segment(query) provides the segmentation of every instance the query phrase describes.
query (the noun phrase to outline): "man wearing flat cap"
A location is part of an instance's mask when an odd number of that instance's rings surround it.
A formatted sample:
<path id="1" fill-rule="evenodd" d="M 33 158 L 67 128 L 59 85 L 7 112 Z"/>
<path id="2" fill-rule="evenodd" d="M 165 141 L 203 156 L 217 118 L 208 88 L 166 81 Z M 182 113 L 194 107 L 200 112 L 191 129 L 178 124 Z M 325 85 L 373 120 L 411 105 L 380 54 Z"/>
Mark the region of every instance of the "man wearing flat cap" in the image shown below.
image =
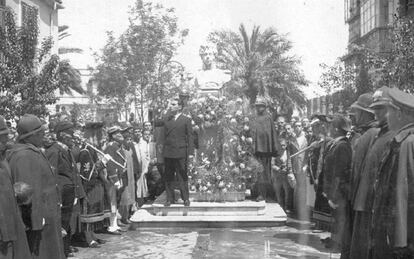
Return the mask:
<path id="1" fill-rule="evenodd" d="M 8 158 L 12 177 L 15 182 L 22 182 L 26 183 L 32 187 L 33 191 L 31 211 L 31 228 L 26 232 L 29 245 L 33 258 L 65 258 L 63 247 L 61 228 L 60 204 L 60 200 L 56 174 L 53 170 L 47 158 L 40 150 L 43 144 L 45 128 L 39 118 L 34 115 L 27 114 L 21 117 L 17 125 L 18 142 L 10 151 Z"/>
<path id="2" fill-rule="evenodd" d="M 25 227 L 17 205 L 15 194 L 13 187 L 13 180 L 11 176 L 9 165 L 5 159 L 5 153 L 7 146 L 9 130 L 3 117 L 0 115 L 0 234 L 0 258 L 30 258 L 31 256 L 25 231 Z"/>
<path id="3" fill-rule="evenodd" d="M 352 191 L 350 194 L 352 217 L 352 234 L 351 236 L 349 256 L 343 258 L 368 258 L 369 246 L 369 239 L 371 216 L 375 178 L 378 167 L 381 161 L 384 150 L 388 149 L 390 140 L 394 135 L 394 131 L 390 131 L 387 122 L 387 107 L 390 102 L 389 93 L 390 87 L 381 87 L 373 94 L 373 103 L 369 106 L 374 112 L 378 127 L 369 130 L 359 139 L 365 146 L 367 141 L 362 140 L 367 137 L 369 141 L 367 152 L 364 159 L 361 161 L 360 157 L 364 155 L 360 153 L 361 148 L 357 149 L 354 158 L 354 162 L 361 164 L 360 169 L 360 173 L 355 172 L 354 177 L 355 175 Z M 372 136 L 367 132 L 376 133 Z"/>
<path id="4" fill-rule="evenodd" d="M 46 149 L 45 153 L 52 167 L 57 175 L 58 183 L 61 195 L 62 203 L 61 211 L 62 223 L 62 228 L 64 228 L 67 234 L 63 239 L 65 255 L 67 256 L 72 256 L 72 250 L 70 246 L 72 234 L 76 232 L 76 224 L 71 224 L 71 220 L 74 210 L 74 206 L 78 206 L 79 201 L 85 197 L 85 195 L 73 153 L 74 143 L 74 126 L 71 122 L 65 121 L 60 121 L 55 126 L 54 130 L 56 135 L 57 141 L 52 142 Z"/>
<path id="5" fill-rule="evenodd" d="M 282 149 L 278 139 L 278 135 L 272 117 L 266 111 L 266 102 L 264 98 L 258 97 L 255 104 L 257 116 L 253 124 L 252 131 L 254 154 L 255 156 L 263 166 L 263 171 L 259 173 L 257 181 L 258 194 L 257 201 L 266 200 L 269 187 L 272 180 L 271 174 L 272 166 L 272 157 L 275 157 L 281 154 Z"/>
<path id="6" fill-rule="evenodd" d="M 388 91 L 391 101 L 387 108 L 387 120 L 390 130 L 396 131 L 389 145 L 389 148 L 385 150 L 381 163 L 378 168 L 373 197 L 374 197 L 372 219 L 371 224 L 372 228 L 371 233 L 371 245 L 370 258 L 414 258 L 414 96 L 395 88 Z"/>

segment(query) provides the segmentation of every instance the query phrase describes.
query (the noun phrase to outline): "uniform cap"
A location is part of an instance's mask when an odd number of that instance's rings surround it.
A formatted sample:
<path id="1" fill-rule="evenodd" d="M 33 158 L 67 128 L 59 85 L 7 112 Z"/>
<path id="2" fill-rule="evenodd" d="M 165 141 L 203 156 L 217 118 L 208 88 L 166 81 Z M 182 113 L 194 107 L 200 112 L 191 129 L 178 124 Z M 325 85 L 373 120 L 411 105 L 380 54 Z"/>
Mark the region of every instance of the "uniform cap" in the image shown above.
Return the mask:
<path id="1" fill-rule="evenodd" d="M 382 106 L 385 106 L 389 104 L 391 100 L 389 95 L 389 91 L 391 88 L 384 86 L 375 91 L 373 95 L 373 102 L 369 107 L 374 109 L 374 108 Z"/>
<path id="2" fill-rule="evenodd" d="M 0 135 L 9 134 L 9 130 L 6 122 L 4 118 L 5 117 L 0 116 Z"/>
<path id="3" fill-rule="evenodd" d="M 20 119 L 17 125 L 18 139 L 19 141 L 28 137 L 42 130 L 46 130 L 42 123 L 40 119 L 36 116 L 31 114 L 24 114 Z"/>
<path id="4" fill-rule="evenodd" d="M 359 96 L 356 102 L 354 102 L 351 106 L 351 108 L 356 109 L 362 110 L 370 113 L 374 113 L 372 109 L 369 108 L 373 101 L 373 95 L 370 93 L 366 93 Z"/>
<path id="5" fill-rule="evenodd" d="M 391 99 L 393 105 L 397 106 L 399 108 L 407 110 L 414 111 L 414 95 L 407 93 L 396 88 L 391 88 L 389 91 L 389 95 Z"/>
<path id="6" fill-rule="evenodd" d="M 64 131 L 69 130 L 74 128 L 74 126 L 71 122 L 67 121 L 61 121 L 57 123 L 54 129 L 55 133 L 58 133 Z"/>

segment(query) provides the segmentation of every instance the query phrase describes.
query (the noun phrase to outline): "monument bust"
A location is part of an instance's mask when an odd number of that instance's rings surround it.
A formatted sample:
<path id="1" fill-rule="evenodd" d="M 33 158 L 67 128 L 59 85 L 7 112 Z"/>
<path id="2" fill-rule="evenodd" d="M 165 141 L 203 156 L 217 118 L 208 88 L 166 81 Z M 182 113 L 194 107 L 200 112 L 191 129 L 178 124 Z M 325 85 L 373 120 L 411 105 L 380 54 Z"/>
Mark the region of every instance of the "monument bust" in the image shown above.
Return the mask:
<path id="1" fill-rule="evenodd" d="M 201 45 L 199 51 L 199 53 L 203 63 L 202 69 L 197 72 L 195 80 L 195 86 L 199 89 L 201 94 L 219 93 L 220 90 L 226 82 L 230 81 L 231 78 L 230 71 L 219 69 L 216 68 L 214 62 L 216 48 L 212 45 Z"/>

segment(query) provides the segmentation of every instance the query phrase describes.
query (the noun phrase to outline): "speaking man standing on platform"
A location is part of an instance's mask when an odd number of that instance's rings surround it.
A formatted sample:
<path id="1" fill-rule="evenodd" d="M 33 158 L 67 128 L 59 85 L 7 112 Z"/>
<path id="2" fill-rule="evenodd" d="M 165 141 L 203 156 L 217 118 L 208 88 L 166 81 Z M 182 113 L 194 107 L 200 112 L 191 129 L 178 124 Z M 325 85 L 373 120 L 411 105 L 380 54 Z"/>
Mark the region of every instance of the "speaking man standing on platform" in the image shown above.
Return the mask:
<path id="1" fill-rule="evenodd" d="M 165 165 L 165 172 L 164 177 L 167 199 L 165 206 L 169 206 L 175 201 L 174 194 L 174 189 L 173 182 L 177 179 L 181 193 L 181 198 L 183 199 L 185 207 L 190 205 L 189 196 L 188 177 L 187 173 L 188 167 L 188 160 L 193 158 L 194 149 L 193 132 L 190 118 L 183 114 L 181 107 L 179 104 L 179 98 L 171 100 L 170 105 L 170 115 L 164 122 L 164 139 L 163 154 Z"/>

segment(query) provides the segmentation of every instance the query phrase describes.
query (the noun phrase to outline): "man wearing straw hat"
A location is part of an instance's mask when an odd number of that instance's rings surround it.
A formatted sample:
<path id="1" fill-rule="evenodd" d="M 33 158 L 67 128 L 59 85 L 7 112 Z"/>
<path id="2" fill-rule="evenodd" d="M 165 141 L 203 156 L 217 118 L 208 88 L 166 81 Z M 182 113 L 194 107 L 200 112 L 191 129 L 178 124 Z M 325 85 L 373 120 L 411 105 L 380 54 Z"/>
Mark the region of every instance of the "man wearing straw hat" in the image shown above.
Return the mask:
<path id="1" fill-rule="evenodd" d="M 65 258 L 63 247 L 61 227 L 61 218 L 60 211 L 61 207 L 56 175 L 53 171 L 45 155 L 41 152 L 40 148 L 43 144 L 43 140 L 45 132 L 45 127 L 37 116 L 29 114 L 25 114 L 19 121 L 17 125 L 17 133 L 18 131 L 17 143 L 11 150 L 8 159 L 11 171 L 12 177 L 15 182 L 24 182 L 30 185 L 33 189 L 31 213 L 31 229 L 26 231 L 27 236 L 30 248 L 33 258 Z"/>

